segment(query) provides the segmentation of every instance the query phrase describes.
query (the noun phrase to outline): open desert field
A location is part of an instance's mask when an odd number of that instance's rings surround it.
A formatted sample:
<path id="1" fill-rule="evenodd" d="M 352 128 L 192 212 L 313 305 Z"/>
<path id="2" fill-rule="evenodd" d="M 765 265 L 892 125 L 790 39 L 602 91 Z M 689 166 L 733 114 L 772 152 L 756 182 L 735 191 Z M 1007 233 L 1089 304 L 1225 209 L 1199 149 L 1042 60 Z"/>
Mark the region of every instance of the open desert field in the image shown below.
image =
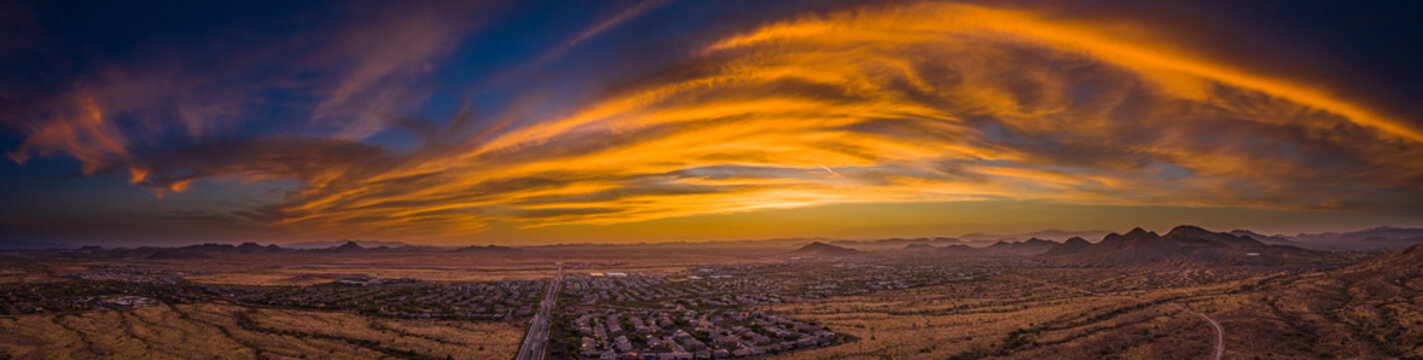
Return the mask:
<path id="1" fill-rule="evenodd" d="M 78 314 L 25 315 L 0 318 L 0 331 L 5 341 L 0 341 L 0 352 L 13 359 L 252 359 L 342 358 L 359 359 L 399 358 L 440 359 L 450 357 L 464 359 L 501 358 L 514 351 L 522 334 L 522 328 L 503 322 L 465 322 L 371 318 L 346 313 L 255 308 L 216 303 L 167 304 L 124 311 L 101 311 Z"/>
<path id="2" fill-rule="evenodd" d="M 479 359 L 540 355 L 548 358 L 667 357 L 826 359 L 1164 359 L 1244 359 L 1419 358 L 1423 351 L 1423 245 L 1389 252 L 1328 252 L 1262 245 L 1248 238 L 1183 226 L 1164 236 L 1138 230 L 1085 245 L 1047 241 L 1004 243 L 981 248 L 873 245 L 864 250 L 821 243 L 765 242 L 735 248 L 719 244 L 639 245 L 459 249 L 347 247 L 317 250 L 268 248 L 257 253 L 237 247 L 204 245 L 177 249 L 125 249 L 7 253 L 4 261 L 8 282 L 0 283 L 0 356 L 19 359 L 100 358 L 354 358 Z M 1153 252 L 1124 260 L 1117 252 L 1154 246 Z M 1144 264 L 1135 258 L 1157 254 L 1175 254 Z"/>
<path id="3" fill-rule="evenodd" d="M 1152 269 L 1129 269 L 1076 271 L 1067 269 L 1013 272 L 996 278 L 918 289 L 776 306 L 771 311 L 813 321 L 860 339 L 844 346 L 811 350 L 779 356 L 788 359 L 959 359 L 982 358 L 1046 359 L 1115 358 L 1126 359 L 1232 359 L 1418 358 L 1423 355 L 1423 282 L 1416 269 L 1412 274 L 1380 278 L 1366 264 L 1342 270 L 1301 270 L 1259 274 L 1211 284 L 1143 287 L 1134 284 L 1161 283 Z"/>

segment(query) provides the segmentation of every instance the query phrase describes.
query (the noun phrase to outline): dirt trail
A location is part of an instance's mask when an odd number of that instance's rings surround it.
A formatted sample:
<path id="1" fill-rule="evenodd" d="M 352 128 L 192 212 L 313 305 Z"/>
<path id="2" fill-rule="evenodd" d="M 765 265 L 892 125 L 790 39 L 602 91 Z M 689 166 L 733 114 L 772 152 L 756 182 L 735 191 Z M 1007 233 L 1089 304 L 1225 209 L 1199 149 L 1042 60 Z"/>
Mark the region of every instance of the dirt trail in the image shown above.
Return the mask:
<path id="1" fill-rule="evenodd" d="M 1209 322 L 1215 329 L 1217 337 L 1214 358 L 1216 360 L 1222 360 L 1224 349 L 1224 331 L 1222 326 L 1217 321 L 1202 313 L 1196 312 L 1178 303 L 1172 303 L 1172 305 L 1184 311 L 1195 315 Z"/>

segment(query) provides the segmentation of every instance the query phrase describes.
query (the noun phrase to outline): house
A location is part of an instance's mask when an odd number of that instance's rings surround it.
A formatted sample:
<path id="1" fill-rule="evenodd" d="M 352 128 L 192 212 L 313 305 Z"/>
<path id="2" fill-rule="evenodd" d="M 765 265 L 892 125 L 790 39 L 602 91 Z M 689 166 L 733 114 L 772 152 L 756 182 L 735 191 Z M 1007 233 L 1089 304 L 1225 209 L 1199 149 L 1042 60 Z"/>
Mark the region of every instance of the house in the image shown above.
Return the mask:
<path id="1" fill-rule="evenodd" d="M 113 307 L 124 308 L 138 308 L 157 305 L 158 301 L 151 298 L 139 296 L 100 296 L 99 301 L 103 304 Z"/>
<path id="2" fill-rule="evenodd" d="M 366 276 L 350 276 L 346 277 L 343 277 L 337 280 L 337 284 L 351 286 L 360 286 L 377 285 L 383 282 L 380 279 Z"/>
<path id="3" fill-rule="evenodd" d="M 633 346 L 626 336 L 619 336 L 614 339 L 614 346 L 619 352 L 623 352 L 625 353 L 633 351 Z"/>

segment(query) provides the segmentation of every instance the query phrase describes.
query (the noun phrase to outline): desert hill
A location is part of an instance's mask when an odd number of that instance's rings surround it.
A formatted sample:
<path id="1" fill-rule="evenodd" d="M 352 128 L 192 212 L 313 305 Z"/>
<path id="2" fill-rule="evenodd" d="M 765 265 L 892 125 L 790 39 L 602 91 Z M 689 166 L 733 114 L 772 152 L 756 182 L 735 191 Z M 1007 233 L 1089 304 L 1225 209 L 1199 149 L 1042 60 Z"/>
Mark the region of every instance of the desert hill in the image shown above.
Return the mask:
<path id="1" fill-rule="evenodd" d="M 943 254 L 958 255 L 974 255 L 981 254 L 982 249 L 977 248 L 966 245 L 958 244 L 956 245 L 951 245 L 938 248 L 936 251 Z"/>
<path id="2" fill-rule="evenodd" d="M 1267 244 L 1280 245 L 1299 245 L 1298 243 L 1284 236 L 1278 235 L 1265 235 L 1249 230 L 1238 230 L 1230 230 L 1229 234 L 1240 237 L 1248 237 L 1262 242 Z"/>
<path id="3" fill-rule="evenodd" d="M 1361 358 L 1419 358 L 1423 353 L 1423 316 L 1418 300 L 1423 292 L 1423 243 L 1378 256 L 1361 263 L 1338 269 L 1303 275 L 1276 283 L 1261 281 L 1271 287 L 1264 290 L 1280 304 L 1290 304 L 1278 307 L 1298 321 L 1311 327 L 1312 333 L 1329 335 L 1342 339 L 1356 339 L 1367 346 L 1326 348 L 1325 352 L 1342 353 L 1348 351 L 1359 351 Z"/>
<path id="4" fill-rule="evenodd" d="M 791 252 L 792 254 L 804 256 L 848 256 L 858 254 L 859 251 L 851 249 L 820 242 L 814 242 Z"/>
<path id="5" fill-rule="evenodd" d="M 962 244 L 962 242 L 954 238 L 940 237 L 931 238 L 925 237 L 919 238 L 897 238 L 854 240 L 832 240 L 822 241 L 828 244 L 864 251 L 887 250 L 902 250 L 911 245 L 935 247 L 958 244 Z M 925 248 L 920 247 L 921 250 Z"/>
<path id="6" fill-rule="evenodd" d="M 1359 231 L 1338 233 L 1331 232 L 1312 234 L 1299 234 L 1288 238 L 1292 241 L 1302 246 L 1325 249 L 1372 250 L 1399 249 L 1423 242 L 1423 228 L 1403 228 L 1382 226 Z"/>
<path id="7" fill-rule="evenodd" d="M 319 241 L 292 243 L 286 244 L 281 247 L 289 249 L 314 250 L 328 249 L 332 247 L 340 246 L 349 242 L 354 242 L 363 247 L 368 248 L 372 248 L 381 246 L 385 246 L 393 248 L 397 248 L 412 245 L 403 242 L 366 240 L 354 239 L 346 240 L 346 239 L 341 240 Z"/>
<path id="8" fill-rule="evenodd" d="M 989 246 L 982 249 L 986 254 L 999 255 L 1021 255 L 1025 256 L 1041 254 L 1060 244 L 1055 242 L 1036 238 L 1031 238 L 1021 242 L 999 241 Z"/>
<path id="9" fill-rule="evenodd" d="M 1400 280 L 1399 283 L 1413 282 L 1423 291 L 1423 283 L 1417 283 L 1419 278 L 1423 276 L 1423 244 L 1418 244 L 1403 249 L 1388 253 L 1340 271 L 1342 273 L 1367 274 L 1371 277 L 1383 280 Z"/>
<path id="10" fill-rule="evenodd" d="M 919 243 L 911 243 L 903 247 L 903 250 L 908 251 L 931 251 L 937 248 L 929 244 Z"/>
<path id="11" fill-rule="evenodd" d="M 452 251 L 459 253 L 504 253 L 521 251 L 517 248 L 493 245 L 482 246 L 471 245 L 466 247 L 459 248 Z"/>
<path id="12" fill-rule="evenodd" d="M 1093 244 L 1080 237 L 1072 237 L 1061 244 L 1053 247 L 1042 253 L 1042 255 L 1049 256 L 1057 256 L 1074 254 L 1090 248 Z"/>
<path id="13" fill-rule="evenodd" d="M 279 252 L 285 250 L 274 244 L 263 246 L 253 242 L 247 242 L 241 244 L 235 248 L 236 251 L 242 253 L 266 253 Z"/>
<path id="14" fill-rule="evenodd" d="M 366 250 L 361 246 L 353 241 L 349 241 L 337 247 L 332 248 L 331 250 L 341 252 L 346 252 Z"/>
<path id="15" fill-rule="evenodd" d="M 1124 234 L 1109 234 L 1096 244 L 1083 245 L 1084 241 L 1075 241 L 1070 244 L 1064 243 L 1046 251 L 1044 255 L 1063 261 L 1104 265 L 1123 265 L 1182 262 L 1252 264 L 1277 264 L 1289 261 L 1313 260 L 1320 256 L 1316 252 L 1286 245 L 1269 245 L 1255 239 L 1210 231 L 1198 227 L 1185 225 L 1176 227 L 1164 235 L 1138 228 Z"/>
<path id="16" fill-rule="evenodd" d="M 961 235 L 957 238 L 965 242 L 979 244 L 989 244 L 999 242 L 1014 242 L 1023 241 L 1031 239 L 1040 239 L 1052 241 L 1064 241 L 1072 237 L 1095 238 L 1099 238 L 1112 232 L 1101 230 L 1067 231 L 1067 230 L 1048 229 L 1029 233 L 1007 234 L 971 233 Z"/>

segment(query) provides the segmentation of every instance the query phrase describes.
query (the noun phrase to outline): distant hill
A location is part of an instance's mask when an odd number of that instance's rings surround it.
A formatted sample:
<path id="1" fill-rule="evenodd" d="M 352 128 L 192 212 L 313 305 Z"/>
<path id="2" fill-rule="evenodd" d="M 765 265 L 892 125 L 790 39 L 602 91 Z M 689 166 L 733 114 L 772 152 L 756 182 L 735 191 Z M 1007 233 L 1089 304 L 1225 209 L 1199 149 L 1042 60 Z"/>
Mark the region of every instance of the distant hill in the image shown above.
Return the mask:
<path id="1" fill-rule="evenodd" d="M 1418 244 L 1380 256 L 1346 269 L 1342 272 L 1369 273 L 1383 276 L 1374 276 L 1369 280 L 1380 281 L 1388 281 L 1401 278 L 1405 281 L 1414 281 L 1423 276 L 1423 244 Z"/>
<path id="2" fill-rule="evenodd" d="M 979 255 L 982 253 L 982 249 L 977 248 L 961 244 L 951 245 L 942 247 L 935 249 L 938 253 L 950 255 Z"/>
<path id="3" fill-rule="evenodd" d="M 1126 234 L 1109 234 L 1096 244 L 1082 245 L 1085 241 L 1074 241 L 1060 245 L 1046 251 L 1043 255 L 1062 261 L 1108 265 L 1127 265 L 1161 263 L 1191 263 L 1277 264 L 1293 261 L 1306 261 L 1317 260 L 1322 256 L 1316 252 L 1286 245 L 1269 245 L 1252 238 L 1236 236 L 1228 233 L 1217 233 L 1193 226 L 1178 226 L 1163 236 L 1140 228 L 1134 229 Z"/>
<path id="4" fill-rule="evenodd" d="M 939 237 L 933 238 L 924 237 L 920 238 L 894 238 L 867 240 L 841 240 L 823 241 L 829 244 L 861 250 L 898 250 L 903 249 L 908 245 L 939 246 L 962 244 L 962 242 L 955 238 Z"/>
<path id="5" fill-rule="evenodd" d="M 339 240 L 335 241 L 321 241 L 297 243 L 287 244 L 282 247 L 292 249 L 327 249 L 349 243 L 353 242 L 364 248 L 373 248 L 383 246 L 394 248 L 410 246 L 410 244 L 399 242 L 382 241 L 360 240 Z"/>
<path id="6" fill-rule="evenodd" d="M 804 256 L 849 256 L 858 254 L 860 251 L 820 242 L 814 242 L 791 252 L 792 254 Z"/>
<path id="7" fill-rule="evenodd" d="M 242 253 L 270 253 L 277 252 L 285 250 L 274 244 L 266 246 L 262 246 L 254 242 L 248 242 L 238 245 L 235 249 L 236 251 Z"/>
<path id="8" fill-rule="evenodd" d="M 517 248 L 493 245 L 483 246 L 476 246 L 472 245 L 465 247 L 459 248 L 453 251 L 457 253 L 498 253 L 517 252 L 522 250 Z"/>
<path id="9" fill-rule="evenodd" d="M 935 238 L 893 238 L 868 241 L 859 241 L 859 243 L 864 243 L 882 245 L 918 244 L 933 245 L 937 245 L 958 244 L 962 242 L 957 239 L 942 237 Z"/>
<path id="10" fill-rule="evenodd" d="M 187 250 L 175 249 L 163 249 L 145 257 L 148 260 L 172 260 L 195 259 L 208 259 L 212 257 L 200 252 Z"/>
<path id="11" fill-rule="evenodd" d="M 1053 247 L 1042 253 L 1042 255 L 1049 256 L 1058 256 L 1075 254 L 1090 248 L 1093 244 L 1080 237 L 1072 237 L 1061 244 Z"/>
<path id="12" fill-rule="evenodd" d="M 348 252 L 366 250 L 362 246 L 353 241 L 349 241 L 339 246 L 333 247 L 329 250 L 340 252 Z"/>
<path id="13" fill-rule="evenodd" d="M 1072 237 L 1095 238 L 1101 238 L 1111 231 L 1099 230 L 1069 231 L 1065 230 L 1050 229 L 1035 232 L 1018 234 L 998 234 L 976 233 L 963 234 L 957 238 L 963 241 L 977 243 L 981 244 L 1001 241 L 1006 242 L 1017 242 L 1035 238 L 1040 239 L 1056 241 L 1064 241 Z"/>
<path id="14" fill-rule="evenodd" d="M 1423 236 L 1408 238 L 1388 238 L 1376 236 L 1372 236 L 1361 239 L 1361 243 L 1368 248 L 1401 248 L 1419 244 L 1423 244 Z"/>
<path id="15" fill-rule="evenodd" d="M 203 243 L 205 244 L 184 246 L 175 249 L 186 251 L 208 253 L 228 253 L 236 250 L 236 246 L 229 244 Z"/>
<path id="16" fill-rule="evenodd" d="M 1288 238 L 1302 246 L 1326 249 L 1365 250 L 1398 249 L 1416 244 L 1423 243 L 1423 228 L 1402 228 L 1385 226 L 1372 228 L 1359 231 L 1338 233 L 1331 232 L 1314 234 L 1300 234 Z"/>
<path id="17" fill-rule="evenodd" d="M 1060 244 L 1055 242 L 1035 238 L 1031 238 L 1021 242 L 1014 242 L 1000 241 L 982 249 L 985 253 L 997 255 L 1035 255 L 1043 253 Z"/>
<path id="18" fill-rule="evenodd" d="M 1232 235 L 1240 237 L 1248 237 L 1262 242 L 1267 244 L 1286 245 L 1299 245 L 1295 241 L 1291 240 L 1287 237 L 1279 235 L 1265 235 L 1249 230 L 1244 230 L 1238 229 L 1228 232 Z"/>
<path id="19" fill-rule="evenodd" d="M 902 250 L 915 251 L 931 251 L 937 248 L 936 247 L 925 243 L 911 243 L 904 246 Z"/>

